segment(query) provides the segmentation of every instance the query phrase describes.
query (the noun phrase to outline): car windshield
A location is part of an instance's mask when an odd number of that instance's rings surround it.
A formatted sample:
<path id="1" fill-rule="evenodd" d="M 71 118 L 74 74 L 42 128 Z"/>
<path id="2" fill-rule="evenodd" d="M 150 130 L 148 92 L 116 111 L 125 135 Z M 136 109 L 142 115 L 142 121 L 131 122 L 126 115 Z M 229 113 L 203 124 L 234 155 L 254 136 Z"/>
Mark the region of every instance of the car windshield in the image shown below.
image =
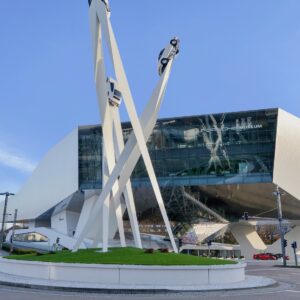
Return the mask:
<path id="1" fill-rule="evenodd" d="M 122 95 L 120 91 L 116 90 L 115 89 L 114 94 L 115 96 L 120 99 L 121 97 L 122 99 Z"/>
<path id="2" fill-rule="evenodd" d="M 112 82 L 110 82 L 110 88 L 113 93 L 114 90 L 114 83 Z"/>
<path id="3" fill-rule="evenodd" d="M 161 58 L 163 53 L 165 49 L 162 49 L 160 53 L 159 52 L 158 60 L 160 60 L 160 58 Z"/>

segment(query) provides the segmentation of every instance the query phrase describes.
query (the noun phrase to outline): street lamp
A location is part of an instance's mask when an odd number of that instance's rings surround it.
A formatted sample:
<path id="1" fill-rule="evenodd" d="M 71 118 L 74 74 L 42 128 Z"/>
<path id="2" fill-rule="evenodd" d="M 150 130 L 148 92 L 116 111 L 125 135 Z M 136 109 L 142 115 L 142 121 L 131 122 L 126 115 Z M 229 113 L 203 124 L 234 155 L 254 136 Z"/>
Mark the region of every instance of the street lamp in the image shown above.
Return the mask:
<path id="1" fill-rule="evenodd" d="M 286 241 L 284 238 L 284 235 L 285 233 L 282 226 L 282 211 L 281 200 L 281 196 L 285 194 L 284 193 L 280 191 L 279 186 L 278 187 L 277 185 L 276 190 L 273 194 L 276 196 L 277 200 L 278 218 L 279 224 L 279 228 L 281 243 L 281 248 L 283 260 L 283 265 L 286 266 L 286 257 L 285 253 Z"/>
<path id="2" fill-rule="evenodd" d="M 0 193 L 0 195 L 5 196 L 4 208 L 3 211 L 2 226 L 0 236 L 0 251 L 2 248 L 4 237 L 4 229 L 6 213 L 8 200 L 8 197 L 14 195 L 13 193 L 6 192 L 4 193 Z"/>

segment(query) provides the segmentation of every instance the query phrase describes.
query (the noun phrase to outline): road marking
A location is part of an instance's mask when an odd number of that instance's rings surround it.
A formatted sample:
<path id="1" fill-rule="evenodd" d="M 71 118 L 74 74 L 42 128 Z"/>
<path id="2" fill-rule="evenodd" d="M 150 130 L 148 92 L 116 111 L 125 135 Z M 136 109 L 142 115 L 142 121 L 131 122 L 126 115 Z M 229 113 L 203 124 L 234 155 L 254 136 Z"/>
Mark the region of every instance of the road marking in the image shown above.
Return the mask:
<path id="1" fill-rule="evenodd" d="M 282 293 L 287 293 L 285 292 L 294 293 L 300 293 L 300 291 L 295 290 L 283 289 L 285 290 L 280 290 L 261 292 L 254 292 L 242 293 L 242 290 L 239 291 L 239 294 L 230 294 L 227 295 L 225 294 L 219 296 L 225 298 L 225 297 L 229 297 L 234 298 L 232 297 L 237 297 L 241 298 L 243 296 L 251 296 L 266 295 Z"/>
<path id="2" fill-rule="evenodd" d="M 266 271 L 274 271 L 274 267 L 273 269 L 269 268 L 271 269 L 260 269 L 246 270 L 246 273 L 249 272 Z"/>
<path id="3" fill-rule="evenodd" d="M 31 294 L 40 295 L 51 296 L 70 297 L 82 298 L 84 297 L 95 298 L 99 298 L 99 295 L 101 295 L 101 297 L 111 297 L 112 295 L 105 294 L 101 294 L 95 295 L 87 293 L 78 293 L 74 292 L 74 294 L 70 294 L 62 291 L 61 293 L 54 291 L 54 292 L 50 290 L 46 292 L 45 290 L 45 292 L 38 290 L 30 291 L 32 290 L 23 290 L 15 289 L 3 288 L 1 285 L 0 290 L 0 291 L 9 292 L 11 293 L 12 292 L 15 294 Z"/>
<path id="4" fill-rule="evenodd" d="M 285 290 L 283 291 L 294 293 L 300 293 L 300 291 L 294 290 Z"/>

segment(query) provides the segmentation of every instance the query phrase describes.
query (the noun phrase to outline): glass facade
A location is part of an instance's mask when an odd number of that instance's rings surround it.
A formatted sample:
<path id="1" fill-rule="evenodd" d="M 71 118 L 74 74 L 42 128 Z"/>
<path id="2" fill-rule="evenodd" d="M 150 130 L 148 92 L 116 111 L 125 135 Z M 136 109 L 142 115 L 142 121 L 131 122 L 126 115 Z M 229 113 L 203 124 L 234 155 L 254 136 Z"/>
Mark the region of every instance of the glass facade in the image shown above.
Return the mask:
<path id="1" fill-rule="evenodd" d="M 157 177 L 161 186 L 187 186 L 250 183 L 263 182 L 272 182 L 277 120 L 277 109 L 264 110 L 217 114 L 165 119 L 158 120 L 152 134 L 149 139 L 148 146 Z M 101 188 L 101 171 L 102 138 L 100 126 L 80 127 L 79 134 L 79 184 L 81 189 Z M 149 180 L 142 159 L 140 159 L 132 175 L 133 186 L 149 186 Z M 125 142 L 132 130 L 129 123 L 123 123 L 123 130 Z"/>
<path id="2" fill-rule="evenodd" d="M 94 189 L 101 189 L 102 185 L 102 131 L 100 126 L 90 126 L 86 127 L 81 127 L 79 131 L 79 186 L 81 190 Z"/>

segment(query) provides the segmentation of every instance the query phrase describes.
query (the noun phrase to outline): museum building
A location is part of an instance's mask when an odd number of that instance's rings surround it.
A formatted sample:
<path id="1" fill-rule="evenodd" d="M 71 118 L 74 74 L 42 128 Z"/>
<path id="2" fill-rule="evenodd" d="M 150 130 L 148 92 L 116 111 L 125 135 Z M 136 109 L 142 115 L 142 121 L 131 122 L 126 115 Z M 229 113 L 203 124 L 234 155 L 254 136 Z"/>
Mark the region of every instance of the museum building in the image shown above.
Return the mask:
<path id="1" fill-rule="evenodd" d="M 250 257 L 253 253 L 267 248 L 255 231 L 255 226 L 260 222 L 272 220 L 277 217 L 275 190 L 277 186 L 286 194 L 282 197 L 283 217 L 291 223 L 291 234 L 298 230 L 297 222 L 300 218 L 300 192 L 298 178 L 300 163 L 300 119 L 280 109 L 264 109 L 260 110 L 224 113 L 159 119 L 147 143 L 148 148 L 163 197 L 169 218 L 176 234 L 184 234 L 183 227 L 188 231 L 194 230 L 198 244 L 225 230 L 230 230 L 241 247 L 242 254 Z M 102 188 L 102 133 L 100 124 L 76 128 L 46 154 L 25 184 L 15 196 L 10 198 L 8 212 L 12 214 L 14 209 L 18 208 L 18 222 L 25 224 L 28 228 L 16 234 L 16 242 L 27 233 L 41 234 L 42 238 L 38 243 L 45 243 L 52 237 L 59 235 L 64 247 L 71 248 Z M 141 231 L 149 225 L 163 225 L 142 158 L 135 167 L 131 178 Z M 124 142 L 128 138 L 132 130 L 130 123 L 122 123 Z M 110 239 L 116 237 L 117 225 L 114 221 L 110 226 Z M 160 229 L 156 234 L 164 235 L 164 231 Z M 129 218 L 124 210 L 124 221 Z"/>

